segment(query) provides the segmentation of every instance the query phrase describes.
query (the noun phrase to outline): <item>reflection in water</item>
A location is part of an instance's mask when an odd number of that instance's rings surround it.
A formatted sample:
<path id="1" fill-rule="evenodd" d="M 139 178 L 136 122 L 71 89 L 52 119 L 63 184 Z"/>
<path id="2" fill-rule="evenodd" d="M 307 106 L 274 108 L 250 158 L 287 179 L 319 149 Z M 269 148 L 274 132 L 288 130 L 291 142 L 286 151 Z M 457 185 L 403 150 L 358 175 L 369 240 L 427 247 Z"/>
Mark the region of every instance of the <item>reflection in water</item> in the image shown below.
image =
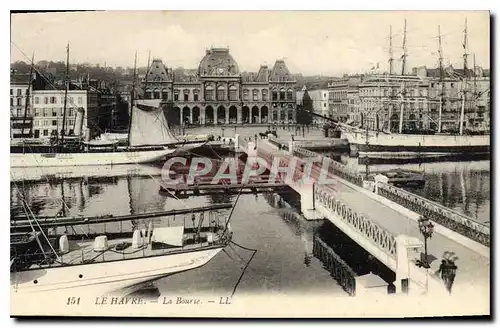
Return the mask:
<path id="1" fill-rule="evenodd" d="M 257 249 L 257 253 L 245 273 L 238 287 L 236 295 L 270 293 L 310 295 L 321 293 L 342 296 L 346 295 L 316 258 L 311 257 L 314 225 L 319 223 L 292 219 L 283 220 L 280 215 L 281 210 L 271 207 L 264 199 L 262 195 L 241 195 L 231 220 L 234 242 L 251 249 Z M 28 203 L 37 216 L 55 216 L 65 205 L 68 216 L 83 215 L 87 216 L 111 214 L 115 215 L 188 208 L 224 202 L 229 203 L 234 202 L 236 195 L 215 195 L 195 197 L 180 200 L 159 194 L 158 176 L 136 174 L 129 176 L 120 176 L 113 179 L 93 179 L 82 177 L 65 178 L 62 182 L 35 181 L 11 183 L 11 200 L 12 212 L 23 214 L 19 194 L 25 194 Z M 207 294 L 221 296 L 229 296 L 240 276 L 242 265 L 248 261 L 251 253 L 235 247 L 220 253 L 203 267 L 164 278 L 153 282 L 163 296 L 194 295 Z M 177 223 L 182 217 L 170 217 L 170 223 Z M 192 225 L 191 220 L 186 220 L 188 227 Z M 64 192 L 64 205 L 61 201 Z"/>
<path id="2" fill-rule="evenodd" d="M 425 185 L 423 188 L 407 187 L 403 187 L 407 190 L 474 218 L 481 222 L 486 222 L 490 220 L 490 160 L 464 161 L 442 162 L 403 164 L 359 164 L 358 158 L 343 156 L 339 160 L 337 155 L 332 158 L 346 165 L 351 169 L 363 174 L 374 174 L 396 169 L 409 170 L 423 173 L 425 177 Z"/>
<path id="3" fill-rule="evenodd" d="M 228 193 L 212 193 L 214 194 L 207 195 L 209 199 L 212 204 L 231 203 L 232 203 L 236 196 L 237 195 L 235 195 Z"/>
<path id="4" fill-rule="evenodd" d="M 456 210 L 480 221 L 485 222 L 489 221 L 490 211 L 490 174 L 489 170 L 475 170 L 455 169 L 451 168 L 446 172 L 425 173 L 426 183 L 423 189 L 406 188 L 406 189 L 419 195 L 442 204 L 449 208 Z"/>

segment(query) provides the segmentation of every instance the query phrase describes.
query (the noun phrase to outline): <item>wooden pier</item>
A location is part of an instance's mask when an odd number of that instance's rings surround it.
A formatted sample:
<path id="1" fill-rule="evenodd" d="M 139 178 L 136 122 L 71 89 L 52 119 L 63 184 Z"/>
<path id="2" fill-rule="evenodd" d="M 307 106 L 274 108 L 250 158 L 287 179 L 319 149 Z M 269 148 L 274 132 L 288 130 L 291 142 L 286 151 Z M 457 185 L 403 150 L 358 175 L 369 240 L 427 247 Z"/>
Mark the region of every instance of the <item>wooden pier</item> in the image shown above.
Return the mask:
<path id="1" fill-rule="evenodd" d="M 196 177 L 192 184 L 183 183 L 171 184 L 163 184 L 160 188 L 160 192 L 173 194 L 177 197 L 185 197 L 203 195 L 217 193 L 229 193 L 233 192 L 252 193 L 272 192 L 278 189 L 285 189 L 289 188 L 287 184 L 280 181 L 270 182 L 268 175 L 261 175 L 263 176 L 251 177 L 247 181 L 243 181 L 242 177 L 237 177 L 237 183 L 233 183 L 230 181 L 225 179 L 215 180 L 214 177 Z"/>

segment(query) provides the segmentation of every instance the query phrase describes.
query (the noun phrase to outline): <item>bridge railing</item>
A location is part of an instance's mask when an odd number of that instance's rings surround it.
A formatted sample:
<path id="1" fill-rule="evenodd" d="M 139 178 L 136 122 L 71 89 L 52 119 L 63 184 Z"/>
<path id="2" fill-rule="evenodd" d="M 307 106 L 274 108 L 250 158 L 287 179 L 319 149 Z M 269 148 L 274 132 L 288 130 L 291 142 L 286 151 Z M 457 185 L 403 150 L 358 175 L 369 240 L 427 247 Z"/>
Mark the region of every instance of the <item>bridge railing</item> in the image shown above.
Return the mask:
<path id="1" fill-rule="evenodd" d="M 298 157 L 303 159 L 308 158 L 320 157 L 322 162 L 315 165 L 317 167 L 322 167 L 322 165 L 328 165 L 328 172 L 361 187 L 363 187 L 363 175 L 352 171 L 342 164 L 318 153 L 299 147 L 294 147 L 294 155 Z"/>
<path id="2" fill-rule="evenodd" d="M 313 244 L 313 255 L 323 262 L 325 268 L 330 272 L 332 276 L 347 293 L 351 296 L 355 296 L 357 274 L 353 270 L 340 256 L 335 253 L 333 249 L 326 244 L 320 237 L 314 235 Z"/>
<path id="3" fill-rule="evenodd" d="M 268 139 L 269 143 L 270 143 L 275 146 L 279 147 L 279 148 L 284 150 L 288 150 L 288 144 L 286 144 L 282 142 L 276 138 L 271 136 L 269 136 Z"/>
<path id="4" fill-rule="evenodd" d="M 242 150 L 246 152 L 248 148 L 248 142 L 244 137 L 243 139 L 240 135 L 238 139 L 239 146 Z"/>
<path id="5" fill-rule="evenodd" d="M 315 157 L 321 156 L 321 155 L 315 152 L 308 150 L 304 148 L 298 147 L 294 147 L 293 155 L 294 155 L 300 158 Z"/>
<path id="6" fill-rule="evenodd" d="M 378 225 L 365 216 L 354 211 L 340 200 L 336 199 L 331 190 L 315 185 L 315 201 L 335 213 L 338 217 L 349 225 L 353 227 L 360 233 L 366 237 L 379 247 L 389 253 L 394 259 L 396 256 L 396 239 L 394 235 Z"/>
<path id="7" fill-rule="evenodd" d="M 488 225 L 476 221 L 466 216 L 427 199 L 409 192 L 405 190 L 383 182 L 378 182 L 378 193 L 382 196 L 428 218 L 433 221 L 482 244 L 489 247 L 490 245 L 490 229 Z"/>

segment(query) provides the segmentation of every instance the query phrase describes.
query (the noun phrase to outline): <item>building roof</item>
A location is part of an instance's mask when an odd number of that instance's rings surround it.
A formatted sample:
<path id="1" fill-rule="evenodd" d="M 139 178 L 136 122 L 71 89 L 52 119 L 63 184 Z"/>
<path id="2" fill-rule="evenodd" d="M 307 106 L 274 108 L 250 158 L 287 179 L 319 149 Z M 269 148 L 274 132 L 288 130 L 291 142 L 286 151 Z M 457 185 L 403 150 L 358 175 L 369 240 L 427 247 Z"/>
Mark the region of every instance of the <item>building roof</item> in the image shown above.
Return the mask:
<path id="1" fill-rule="evenodd" d="M 289 81 L 294 81 L 294 80 L 289 71 L 284 61 L 285 60 L 276 60 L 276 61 L 271 72 L 269 80 L 274 82 Z"/>
<path id="2" fill-rule="evenodd" d="M 10 82 L 11 84 L 24 85 L 28 85 L 30 81 L 29 73 L 15 73 L 10 75 Z"/>
<path id="3" fill-rule="evenodd" d="M 267 65 L 261 65 L 261 66 L 258 73 L 256 79 L 255 77 L 255 82 L 268 82 L 269 80 L 269 70 Z"/>
<path id="4" fill-rule="evenodd" d="M 164 65 L 161 59 L 154 59 L 153 60 L 150 66 L 146 75 L 146 81 L 164 81 L 168 80 L 168 75 L 167 70 Z"/>
<path id="5" fill-rule="evenodd" d="M 228 48 L 210 48 L 212 49 L 206 50 L 206 54 L 200 62 L 199 67 L 199 74 L 205 76 L 236 75 L 240 74 L 238 66 L 236 62 L 230 54 Z"/>

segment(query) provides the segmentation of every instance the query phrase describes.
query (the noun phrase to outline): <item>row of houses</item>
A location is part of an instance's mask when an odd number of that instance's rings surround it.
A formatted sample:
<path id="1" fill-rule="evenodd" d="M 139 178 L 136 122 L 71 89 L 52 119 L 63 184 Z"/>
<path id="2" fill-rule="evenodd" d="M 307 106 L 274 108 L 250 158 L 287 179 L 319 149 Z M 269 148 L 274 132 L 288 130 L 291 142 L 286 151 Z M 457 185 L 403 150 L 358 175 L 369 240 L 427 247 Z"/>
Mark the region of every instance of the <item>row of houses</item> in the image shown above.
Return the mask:
<path id="1" fill-rule="evenodd" d="M 30 78 L 29 74 L 21 74 L 11 71 L 10 99 L 11 138 L 40 138 L 61 135 L 63 127 L 66 135 L 74 135 L 77 111 L 83 109 L 84 113 L 83 133 L 86 139 L 92 139 L 108 128 L 119 124 L 128 114 L 127 104 L 122 101 L 120 95 L 108 89 L 106 85 L 97 80 L 83 79 L 71 82 L 66 98 L 64 83 L 53 82 L 37 73 Z M 63 112 L 66 106 L 66 113 Z"/>

